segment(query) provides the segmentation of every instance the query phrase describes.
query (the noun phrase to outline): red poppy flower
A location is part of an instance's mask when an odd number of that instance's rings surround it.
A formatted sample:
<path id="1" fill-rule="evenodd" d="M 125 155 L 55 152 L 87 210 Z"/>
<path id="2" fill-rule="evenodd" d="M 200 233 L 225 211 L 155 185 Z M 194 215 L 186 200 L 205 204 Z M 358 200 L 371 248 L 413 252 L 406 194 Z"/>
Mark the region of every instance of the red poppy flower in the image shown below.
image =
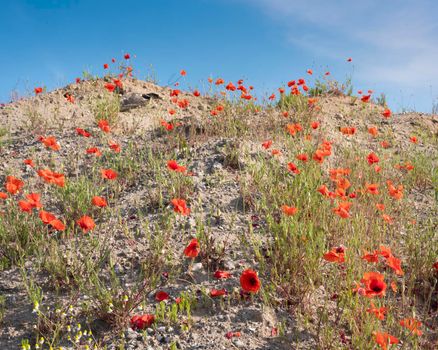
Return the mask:
<path id="1" fill-rule="evenodd" d="M 347 61 L 348 62 L 352 62 L 352 58 L 348 58 Z"/>
<path id="2" fill-rule="evenodd" d="M 24 185 L 24 182 L 17 178 L 13 176 L 7 176 L 6 181 L 5 187 L 7 192 L 13 195 L 17 193 L 21 190 Z"/>
<path id="3" fill-rule="evenodd" d="M 93 230 L 95 226 L 95 222 L 94 221 L 91 217 L 87 216 L 82 216 L 77 222 L 78 225 L 80 226 L 84 233 L 86 233 L 91 230 Z"/>
<path id="4" fill-rule="evenodd" d="M 307 154 L 298 154 L 296 157 L 297 159 L 301 161 L 306 162 L 308 161 L 308 157 Z"/>
<path id="5" fill-rule="evenodd" d="M 55 230 L 60 231 L 64 231 L 66 227 L 63 222 L 57 219 L 56 219 L 54 220 L 53 220 L 49 223 Z"/>
<path id="6" fill-rule="evenodd" d="M 105 198 L 97 196 L 94 196 L 92 199 L 92 205 L 99 207 L 106 207 L 108 205 L 106 200 L 105 199 Z"/>
<path id="7" fill-rule="evenodd" d="M 138 315 L 133 316 L 130 321 L 131 327 L 131 328 L 135 329 L 142 330 L 151 326 L 155 321 L 155 316 L 152 314 L 145 314 L 140 316 Z"/>
<path id="8" fill-rule="evenodd" d="M 306 72 L 310 75 L 314 74 L 312 73 L 314 72 L 310 69 L 309 68 Z"/>
<path id="9" fill-rule="evenodd" d="M 199 91 L 198 90 L 194 90 L 193 93 L 193 94 L 195 97 L 199 97 L 201 95 Z"/>
<path id="10" fill-rule="evenodd" d="M 40 194 L 35 193 L 31 193 L 25 196 L 27 200 L 33 208 L 41 208 L 42 206 L 42 204 L 40 202 L 40 198 L 41 198 Z"/>
<path id="11" fill-rule="evenodd" d="M 121 152 L 121 148 L 119 144 L 113 141 L 108 141 L 109 148 L 115 152 L 115 153 L 119 153 Z"/>
<path id="12" fill-rule="evenodd" d="M 346 218 L 350 217 L 350 213 L 349 212 L 351 205 L 351 203 L 349 202 L 340 202 L 337 207 L 333 209 L 333 212 L 337 215 L 342 218 Z"/>
<path id="13" fill-rule="evenodd" d="M 377 332 L 375 332 L 374 335 L 375 339 L 375 343 L 380 346 L 381 349 L 386 350 L 388 349 L 388 345 L 394 344 L 398 344 L 399 342 L 398 338 L 395 337 L 387 333 Z"/>
<path id="14" fill-rule="evenodd" d="M 188 245 L 184 250 L 184 254 L 186 257 L 193 258 L 197 257 L 200 251 L 200 247 L 199 243 L 197 239 L 192 239 Z"/>
<path id="15" fill-rule="evenodd" d="M 367 162 L 371 165 L 375 163 L 378 163 L 379 161 L 379 160 L 378 156 L 374 153 L 373 152 L 371 153 L 367 156 Z"/>
<path id="16" fill-rule="evenodd" d="M 384 281 L 384 276 L 381 274 L 377 272 L 366 272 L 361 280 L 361 283 L 364 284 L 365 290 L 364 296 L 371 298 L 377 296 L 381 297 L 385 295 L 385 293 L 387 286 L 385 282 Z"/>
<path id="17" fill-rule="evenodd" d="M 368 193 L 375 195 L 377 195 L 379 193 L 378 188 L 378 184 L 366 184 L 366 188 Z"/>
<path id="18" fill-rule="evenodd" d="M 419 321 L 413 318 L 406 318 L 402 320 L 401 319 L 400 324 L 401 326 L 407 329 L 413 334 L 419 336 L 423 335 L 422 334 L 422 331 L 419 329 L 422 325 L 423 324 Z"/>
<path id="19" fill-rule="evenodd" d="M 320 123 L 316 121 L 313 121 L 311 124 L 312 129 L 317 129 L 319 127 Z"/>
<path id="20" fill-rule="evenodd" d="M 181 166 L 174 160 L 169 160 L 167 163 L 167 165 L 168 169 L 172 170 L 176 172 L 184 173 L 187 170 L 185 166 Z"/>
<path id="21" fill-rule="evenodd" d="M 30 166 L 30 167 L 34 168 L 35 166 L 35 165 L 32 159 L 26 159 L 22 161 L 24 162 L 23 163 Z"/>
<path id="22" fill-rule="evenodd" d="M 39 216 L 41 220 L 44 224 L 48 224 L 52 221 L 56 219 L 56 217 L 52 214 L 49 212 L 42 210 L 39 212 Z"/>
<path id="23" fill-rule="evenodd" d="M 323 255 L 323 257 L 326 261 L 340 263 L 338 264 L 345 262 L 345 247 L 341 245 L 342 246 L 332 248 L 331 250 Z"/>
<path id="24" fill-rule="evenodd" d="M 242 288 L 245 292 L 256 293 L 257 293 L 260 288 L 261 284 L 256 272 L 254 270 L 248 269 L 244 271 L 243 271 L 240 277 L 240 284 Z"/>
<path id="25" fill-rule="evenodd" d="M 129 58 L 130 60 L 130 55 L 131 54 L 127 53 L 124 55 L 124 59 L 128 60 Z"/>
<path id="26" fill-rule="evenodd" d="M 114 170 L 110 169 L 102 169 L 101 171 L 101 175 L 103 179 L 112 180 L 116 179 L 118 175 Z"/>
<path id="27" fill-rule="evenodd" d="M 36 87 L 34 90 L 35 94 L 37 95 L 43 92 L 43 88 L 41 87 Z"/>
<path id="28" fill-rule="evenodd" d="M 384 320 L 385 316 L 386 311 L 387 313 L 388 308 L 384 307 L 375 307 L 374 303 L 372 301 L 371 303 L 371 307 L 366 310 L 367 312 L 375 315 L 377 319 L 382 320 Z"/>
<path id="29" fill-rule="evenodd" d="M 377 128 L 373 126 L 374 127 L 369 127 L 368 129 L 369 135 L 370 133 L 373 137 L 377 136 L 378 132 Z"/>
<path id="30" fill-rule="evenodd" d="M 8 198 L 8 197 L 7 193 L 1 192 L 0 193 L 0 199 L 3 199 L 4 200 Z"/>
<path id="31" fill-rule="evenodd" d="M 115 92 L 114 91 L 116 87 L 114 84 L 110 83 L 105 83 L 107 84 L 104 84 L 105 89 L 107 89 L 107 91 L 111 92 Z"/>
<path id="32" fill-rule="evenodd" d="M 180 73 L 181 76 L 185 76 L 186 75 L 186 71 L 185 70 L 181 70 Z"/>
<path id="33" fill-rule="evenodd" d="M 171 200 L 171 203 L 174 207 L 174 211 L 183 215 L 184 216 L 186 216 L 190 214 L 190 208 L 187 207 L 186 202 L 184 199 L 181 199 L 175 198 Z"/>
<path id="34" fill-rule="evenodd" d="M 286 205 L 282 205 L 281 208 L 282 212 L 286 215 L 288 216 L 292 216 L 296 214 L 298 210 L 296 207 L 288 206 Z"/>
<path id="35" fill-rule="evenodd" d="M 57 151 L 60 149 L 60 145 L 57 143 L 56 138 L 52 136 L 48 137 L 43 137 L 42 135 L 39 139 L 46 147 L 51 149 Z"/>
<path id="36" fill-rule="evenodd" d="M 102 154 L 100 150 L 96 147 L 93 147 L 86 149 L 86 153 L 89 154 L 93 154 L 98 157 L 102 156 Z"/>
<path id="37" fill-rule="evenodd" d="M 271 146 L 273 142 L 271 141 L 273 140 L 267 140 L 262 143 L 262 147 L 265 149 L 269 149 Z"/>
<path id="38" fill-rule="evenodd" d="M 390 109 L 385 109 L 383 113 L 381 114 L 386 118 L 390 118 L 390 117 L 392 113 Z"/>
<path id="39" fill-rule="evenodd" d="M 401 260 L 393 256 L 386 258 L 386 265 L 393 269 L 396 274 L 397 275 L 401 276 L 404 275 L 404 272 L 401 267 Z"/>
<path id="40" fill-rule="evenodd" d="M 295 174 L 300 174 L 300 170 L 298 168 L 294 163 L 290 162 L 287 164 L 288 170 L 289 171 Z"/>
<path id="41" fill-rule="evenodd" d="M 21 199 L 18 203 L 19 207 L 20 207 L 21 211 L 30 213 L 31 212 L 33 208 L 32 206 L 29 202 L 22 200 Z"/>
<path id="42" fill-rule="evenodd" d="M 212 298 L 226 295 L 227 293 L 228 292 L 224 289 L 214 289 L 214 288 L 210 291 L 210 295 Z"/>
<path id="43" fill-rule="evenodd" d="M 109 65 L 108 67 L 108 64 L 104 64 L 103 67 L 104 69 L 108 69 Z"/>
<path id="44" fill-rule="evenodd" d="M 91 136 L 91 134 L 85 130 L 80 128 L 76 128 L 76 130 L 77 134 L 87 138 Z"/>
<path id="45" fill-rule="evenodd" d="M 168 293 L 167 293 L 163 291 L 158 291 L 155 295 L 155 300 L 159 302 L 169 299 L 169 297 Z"/>
<path id="46" fill-rule="evenodd" d="M 163 120 L 160 121 L 160 122 L 163 127 L 168 131 L 172 131 L 174 129 L 174 125 Z"/>
<path id="47" fill-rule="evenodd" d="M 364 103 L 369 102 L 369 101 L 371 97 L 371 95 L 363 95 L 361 99 L 362 103 L 363 101 Z"/>
<path id="48" fill-rule="evenodd" d="M 225 271 L 221 270 L 217 270 L 214 274 L 214 277 L 217 279 L 227 279 L 231 277 L 232 276 L 230 272 Z"/>
<path id="49" fill-rule="evenodd" d="M 108 133 L 111 131 L 109 124 L 107 120 L 101 119 L 100 121 L 99 119 L 98 126 L 103 132 Z"/>

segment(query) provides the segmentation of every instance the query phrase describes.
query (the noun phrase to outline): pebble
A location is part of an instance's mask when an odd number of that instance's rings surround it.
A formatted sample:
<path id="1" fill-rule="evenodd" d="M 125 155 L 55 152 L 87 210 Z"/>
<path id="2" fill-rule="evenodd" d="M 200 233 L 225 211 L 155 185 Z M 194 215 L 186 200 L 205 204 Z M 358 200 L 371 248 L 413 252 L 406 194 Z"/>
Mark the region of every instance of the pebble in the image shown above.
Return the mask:
<path id="1" fill-rule="evenodd" d="M 244 348 L 245 346 L 245 344 L 239 339 L 233 339 L 233 341 L 232 341 L 235 346 L 239 348 Z"/>
<path id="2" fill-rule="evenodd" d="M 203 266 L 201 262 L 197 263 L 196 263 L 192 265 L 192 271 L 198 271 L 202 270 Z"/>

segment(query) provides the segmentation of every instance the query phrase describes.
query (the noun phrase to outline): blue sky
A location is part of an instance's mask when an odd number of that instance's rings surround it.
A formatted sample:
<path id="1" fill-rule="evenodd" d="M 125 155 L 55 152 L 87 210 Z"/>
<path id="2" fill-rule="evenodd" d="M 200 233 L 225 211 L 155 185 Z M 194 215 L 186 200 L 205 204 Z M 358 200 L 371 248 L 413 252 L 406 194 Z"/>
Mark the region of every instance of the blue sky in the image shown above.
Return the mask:
<path id="1" fill-rule="evenodd" d="M 126 0 L 1 0 L 0 17 L 1 65 L 0 102 L 9 101 L 12 91 L 18 91 L 20 95 L 29 94 L 35 86 L 45 86 L 50 89 L 62 86 L 72 81 L 86 70 L 94 74 L 103 74 L 102 63 L 109 63 L 112 57 L 120 59 L 125 51 L 135 56 L 133 64 L 141 79 L 145 77 L 151 65 L 161 84 L 168 84 L 183 67 L 187 72 L 187 83 L 193 87 L 201 87 L 209 75 L 235 81 L 243 77 L 258 90 L 269 93 L 288 80 L 305 76 L 305 71 L 311 67 L 315 76 L 329 70 L 334 78 L 341 81 L 352 74 L 355 91 L 372 89 L 378 94 L 385 91 L 392 110 L 413 109 L 430 113 L 433 101 L 438 101 L 438 0 L 366 0 L 362 1 L 332 0 L 297 1 L 293 0 Z M 349 56 L 354 60 L 349 64 L 345 61 Z"/>

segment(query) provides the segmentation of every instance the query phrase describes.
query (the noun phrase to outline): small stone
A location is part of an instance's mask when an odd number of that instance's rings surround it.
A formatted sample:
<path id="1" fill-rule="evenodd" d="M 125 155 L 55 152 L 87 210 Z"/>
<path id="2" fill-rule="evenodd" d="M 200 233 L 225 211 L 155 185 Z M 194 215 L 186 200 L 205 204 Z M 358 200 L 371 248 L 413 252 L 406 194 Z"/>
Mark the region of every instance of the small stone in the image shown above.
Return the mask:
<path id="1" fill-rule="evenodd" d="M 245 346 L 245 344 L 239 339 L 233 339 L 233 343 L 236 347 L 240 348 L 244 348 Z"/>
<path id="2" fill-rule="evenodd" d="M 197 263 L 196 263 L 192 265 L 192 271 L 198 271 L 202 270 L 203 266 L 201 262 Z"/>

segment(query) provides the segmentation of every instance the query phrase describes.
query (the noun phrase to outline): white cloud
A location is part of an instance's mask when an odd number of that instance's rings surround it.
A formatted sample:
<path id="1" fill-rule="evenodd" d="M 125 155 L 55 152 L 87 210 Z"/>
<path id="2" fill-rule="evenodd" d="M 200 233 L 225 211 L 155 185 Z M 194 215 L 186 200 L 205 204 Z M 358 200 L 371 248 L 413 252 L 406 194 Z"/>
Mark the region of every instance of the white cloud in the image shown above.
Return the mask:
<path id="1" fill-rule="evenodd" d="M 438 80 L 438 23 L 435 18 L 438 11 L 438 2 L 431 0 L 375 0 L 363 1 L 339 0 L 335 1 L 321 0 L 306 1 L 284 0 L 239 0 L 259 7 L 267 15 L 280 22 L 287 29 L 286 40 L 291 44 L 318 55 L 321 59 L 338 60 L 351 55 L 357 64 L 355 76 L 365 83 L 379 83 L 386 86 L 393 86 L 394 89 L 427 87 Z"/>

